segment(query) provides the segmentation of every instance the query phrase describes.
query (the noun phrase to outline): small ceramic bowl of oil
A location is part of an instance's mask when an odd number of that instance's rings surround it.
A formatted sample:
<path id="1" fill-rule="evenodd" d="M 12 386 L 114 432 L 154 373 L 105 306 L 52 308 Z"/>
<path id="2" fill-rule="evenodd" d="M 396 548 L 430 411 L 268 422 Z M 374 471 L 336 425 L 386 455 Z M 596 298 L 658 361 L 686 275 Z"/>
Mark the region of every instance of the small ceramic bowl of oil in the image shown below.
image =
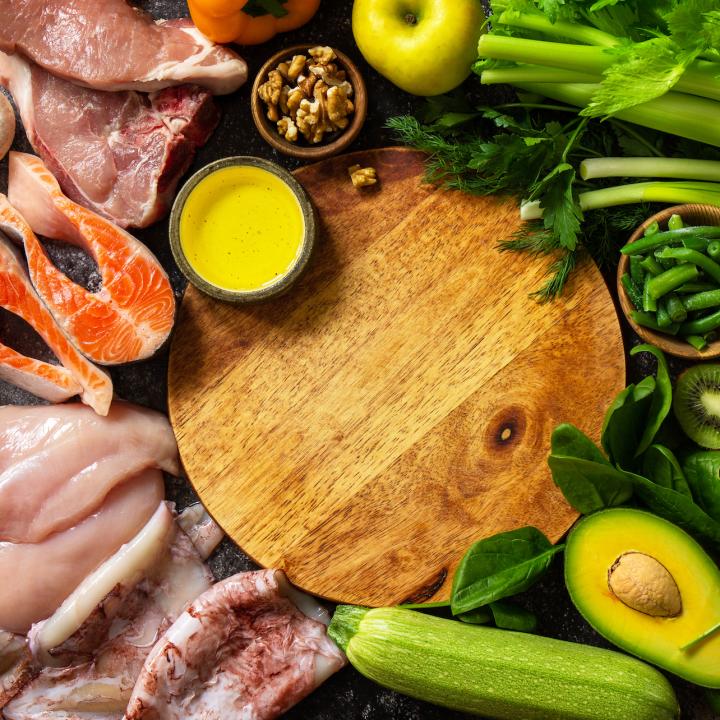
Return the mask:
<path id="1" fill-rule="evenodd" d="M 176 263 L 189 281 L 208 295 L 227 302 L 246 303 L 269 299 L 287 291 L 307 266 L 316 240 L 316 222 L 312 205 L 306 192 L 293 176 L 278 165 L 256 157 L 239 156 L 218 160 L 200 170 L 187 181 L 176 198 L 170 218 L 170 245 Z"/>

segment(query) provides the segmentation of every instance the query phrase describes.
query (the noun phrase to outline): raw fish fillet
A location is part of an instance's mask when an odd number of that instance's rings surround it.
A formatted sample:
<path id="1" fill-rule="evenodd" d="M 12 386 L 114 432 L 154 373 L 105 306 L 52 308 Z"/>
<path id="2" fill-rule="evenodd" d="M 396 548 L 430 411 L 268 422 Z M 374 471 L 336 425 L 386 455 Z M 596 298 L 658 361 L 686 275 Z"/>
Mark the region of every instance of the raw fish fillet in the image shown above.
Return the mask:
<path id="1" fill-rule="evenodd" d="M 88 408 L 78 404 L 27 407 L 13 406 L 0 407 L 0 541 L 35 543 L 45 540 L 50 535 L 72 527 L 97 510 L 114 488 L 149 468 L 161 469 L 173 475 L 179 475 L 179 464 L 175 439 L 169 423 L 164 415 L 132 404 L 115 401 L 106 417 L 100 417 Z"/>
<path id="2" fill-rule="evenodd" d="M 346 664 L 345 656 L 326 634 L 326 625 L 300 611 L 293 600 L 302 593 L 289 586 L 282 571 L 267 570 L 239 574 L 218 583 L 194 601 L 155 645 L 147 659 L 129 702 L 125 720 L 219 720 L 223 718 L 251 718 L 255 720 L 273 720 L 288 710 Z M 302 603 L 311 600 L 304 595 Z M 319 607 L 313 614 L 318 617 Z"/>
<path id="3" fill-rule="evenodd" d="M 75 283 L 56 267 L 34 234 L 26 234 L 23 238 L 30 276 L 38 293 L 65 332 L 85 355 L 96 362 L 109 365 L 145 359 L 153 355 L 165 342 L 174 324 L 175 298 L 168 277 L 158 260 L 142 243 L 114 224 L 65 197 L 56 180 L 38 157 L 11 151 L 9 165 L 9 198 L 24 216 L 35 233 L 80 246 L 96 259 L 102 280 L 102 287 L 96 294 Z"/>
<path id="4" fill-rule="evenodd" d="M 40 543 L 26 544 L 0 542 L 0 628 L 18 634 L 26 634 L 32 624 L 49 617 L 73 591 L 83 579 L 124 544 L 134 537 L 150 518 L 163 498 L 164 488 L 162 474 L 156 470 L 148 470 L 112 490 L 97 511 L 72 528 L 52 535 Z"/>
<path id="5" fill-rule="evenodd" d="M 98 89 L 151 91 L 178 84 L 191 83 L 203 86 L 215 94 L 232 93 L 247 80 L 247 66 L 241 58 L 229 49 L 211 42 L 200 33 L 189 20 L 181 19 L 155 22 L 151 16 L 121 0 L 0 0 L 0 16 L 4 20 L 0 29 L 0 50 L 11 53 L 19 51 L 55 75 Z"/>
<path id="6" fill-rule="evenodd" d="M 63 365 L 57 366 L 23 356 L 8 347 L 0 344 L 0 378 L 52 402 L 59 402 L 77 394 L 100 415 L 107 414 L 113 395 L 112 382 L 108 375 L 88 361 L 72 344 L 34 290 L 27 273 L 18 256 L 2 234 L 13 235 L 15 240 L 34 235 L 19 214 L 8 202 L 4 195 L 0 195 L 0 306 L 21 317 L 37 331 Z"/>
<path id="7" fill-rule="evenodd" d="M 58 180 L 68 197 L 106 217 L 122 227 L 144 227 L 162 218 L 171 206 L 178 181 L 189 167 L 196 149 L 207 141 L 218 122 L 218 112 L 209 93 L 195 86 L 182 86 L 147 95 L 131 92 L 105 92 L 82 88 L 52 75 L 18 55 L 10 55 L 0 52 L 0 83 L 9 89 L 14 99 L 30 143 Z"/>
<path id="8" fill-rule="evenodd" d="M 104 563 L 51 619 L 33 628 L 29 642 L 41 660 L 50 659 L 49 665 L 2 711 L 6 720 L 121 720 L 133 689 L 147 656 L 158 639 L 189 603 L 212 586 L 212 575 L 185 534 L 177 528 L 167 504 L 163 503 L 143 530 L 133 550 L 136 565 L 129 564 L 127 554 L 121 551 Z M 114 577 L 115 587 L 87 617 L 87 610 L 79 613 L 77 604 L 85 605 L 84 592 L 92 595 L 99 584 L 109 585 L 108 577 Z M 80 616 L 83 625 L 59 646 L 51 649 L 41 643 L 51 634 L 58 639 L 57 629 L 65 623 L 70 632 Z M 159 559 L 138 583 L 133 584 L 132 573 L 146 566 L 148 553 L 157 556 L 157 540 L 162 537 L 166 544 Z"/>

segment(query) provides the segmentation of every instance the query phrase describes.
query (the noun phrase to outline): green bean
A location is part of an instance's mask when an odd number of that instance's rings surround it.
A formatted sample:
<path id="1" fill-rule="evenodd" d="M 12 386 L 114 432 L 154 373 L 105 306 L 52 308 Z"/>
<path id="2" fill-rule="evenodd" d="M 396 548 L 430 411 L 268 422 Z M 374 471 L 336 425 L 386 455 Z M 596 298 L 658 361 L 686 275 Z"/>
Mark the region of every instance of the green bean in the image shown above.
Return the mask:
<path id="1" fill-rule="evenodd" d="M 713 241 L 708 244 L 706 250 L 707 254 L 714 260 L 720 259 L 720 241 Z"/>
<path id="2" fill-rule="evenodd" d="M 669 258 L 675 259 L 683 263 L 691 263 L 699 267 L 709 276 L 718 283 L 720 283 L 720 265 L 708 257 L 696 251 L 683 248 L 665 247 L 660 251 L 659 256 L 666 259 Z"/>
<path id="3" fill-rule="evenodd" d="M 637 310 L 643 310 L 643 301 L 642 294 L 639 289 L 633 281 L 630 275 L 626 273 L 622 276 L 621 281 L 628 297 Z"/>
<path id="4" fill-rule="evenodd" d="M 686 322 L 680 326 L 680 330 L 683 335 L 703 335 L 720 327 L 720 310 L 701 318 Z"/>
<path id="5" fill-rule="evenodd" d="M 660 274 L 664 271 L 663 268 L 653 256 L 649 255 L 641 261 L 640 266 L 649 274 L 654 276 Z"/>
<path id="6" fill-rule="evenodd" d="M 654 278 L 650 275 L 647 275 L 644 282 L 643 291 L 643 308 L 644 312 L 657 312 L 657 303 L 655 298 L 650 293 L 650 281 Z"/>
<path id="7" fill-rule="evenodd" d="M 698 268 L 694 264 L 686 263 L 687 264 L 678 265 L 660 274 L 649 279 L 646 283 L 645 288 L 649 296 L 656 300 L 670 292 L 685 283 L 696 279 L 699 274 Z M 718 269 L 720 272 L 720 265 Z"/>
<path id="8" fill-rule="evenodd" d="M 682 245 L 686 248 L 701 252 L 705 252 L 708 250 L 710 242 L 708 239 L 699 237 L 689 237 L 682 240 Z M 720 242 L 713 241 L 718 245 L 720 251 Z"/>
<path id="9" fill-rule="evenodd" d="M 668 270 L 673 267 L 677 264 L 674 260 L 670 259 L 662 258 L 658 257 L 658 253 L 661 251 L 656 251 L 655 257 L 657 261 L 663 270 L 663 271 Z"/>
<path id="10" fill-rule="evenodd" d="M 683 298 L 682 303 L 687 311 L 697 311 L 720 306 L 720 289 L 716 289 L 689 295 Z"/>
<path id="11" fill-rule="evenodd" d="M 672 325 L 672 321 L 667 309 L 667 305 L 664 299 L 658 302 L 658 307 L 656 315 L 656 321 L 658 326 L 664 330 Z"/>
<path id="12" fill-rule="evenodd" d="M 717 286 L 713 284 L 700 282 L 691 282 L 683 285 L 676 289 L 676 292 L 681 293 L 698 293 L 707 291 L 717 289 Z"/>
<path id="13" fill-rule="evenodd" d="M 630 275 L 634 283 L 641 287 L 644 279 L 644 270 L 641 264 L 641 258 L 638 256 L 632 256 L 630 259 Z"/>
<path id="14" fill-rule="evenodd" d="M 630 316 L 637 324 L 657 331 L 672 335 L 676 334 L 681 326 L 675 322 L 667 328 L 660 328 L 657 323 L 654 315 L 645 312 L 631 311 Z"/>
<path id="15" fill-rule="evenodd" d="M 694 335 L 688 335 L 683 338 L 693 347 L 699 351 L 705 350 L 708 346 L 707 341 L 702 336 Z"/>
<path id="16" fill-rule="evenodd" d="M 675 230 L 660 232 L 639 239 L 632 243 L 626 244 L 621 250 L 621 254 L 630 255 L 643 254 L 674 242 L 682 242 L 683 238 L 695 236 L 711 239 L 716 238 L 720 238 L 720 226 L 698 226 L 696 227 L 686 227 Z"/>
<path id="17" fill-rule="evenodd" d="M 667 310 L 670 317 L 673 322 L 684 322 L 687 318 L 687 311 L 681 299 L 674 293 L 672 293 L 667 296 L 666 301 Z"/>
<path id="18" fill-rule="evenodd" d="M 680 229 L 684 227 L 684 223 L 681 216 L 677 214 L 672 214 L 668 221 L 668 230 L 675 230 Z"/>
<path id="19" fill-rule="evenodd" d="M 644 235 L 645 237 L 656 234 L 659 230 L 659 222 L 655 221 L 647 226 L 644 231 Z"/>

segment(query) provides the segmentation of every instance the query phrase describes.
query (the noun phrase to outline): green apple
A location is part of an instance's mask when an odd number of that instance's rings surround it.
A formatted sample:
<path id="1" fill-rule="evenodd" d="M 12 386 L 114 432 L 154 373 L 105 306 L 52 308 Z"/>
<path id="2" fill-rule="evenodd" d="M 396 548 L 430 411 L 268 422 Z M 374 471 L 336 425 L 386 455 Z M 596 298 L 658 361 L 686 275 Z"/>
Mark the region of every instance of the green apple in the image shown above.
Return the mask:
<path id="1" fill-rule="evenodd" d="M 354 0 L 352 21 L 354 37 L 361 52 L 370 65 L 400 88 L 415 95 L 430 96 L 448 92 L 463 82 L 470 73 L 472 64 L 477 58 L 477 46 L 485 21 L 485 16 L 481 0 Z"/>

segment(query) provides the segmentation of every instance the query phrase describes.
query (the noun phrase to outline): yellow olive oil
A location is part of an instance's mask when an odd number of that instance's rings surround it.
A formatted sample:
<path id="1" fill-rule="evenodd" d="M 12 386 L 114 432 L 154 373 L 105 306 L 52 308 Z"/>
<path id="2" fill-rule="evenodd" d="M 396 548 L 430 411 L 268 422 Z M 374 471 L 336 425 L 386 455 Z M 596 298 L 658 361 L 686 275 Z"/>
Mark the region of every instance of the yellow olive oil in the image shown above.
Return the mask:
<path id="1" fill-rule="evenodd" d="M 267 286 L 288 272 L 299 255 L 302 246 L 305 229 L 303 214 L 298 200 L 290 187 L 273 173 L 253 166 L 232 166 L 217 170 L 200 181 L 187 198 L 181 214 L 179 232 L 181 245 L 186 259 L 196 272 L 209 283 L 227 290 L 256 290 Z"/>

